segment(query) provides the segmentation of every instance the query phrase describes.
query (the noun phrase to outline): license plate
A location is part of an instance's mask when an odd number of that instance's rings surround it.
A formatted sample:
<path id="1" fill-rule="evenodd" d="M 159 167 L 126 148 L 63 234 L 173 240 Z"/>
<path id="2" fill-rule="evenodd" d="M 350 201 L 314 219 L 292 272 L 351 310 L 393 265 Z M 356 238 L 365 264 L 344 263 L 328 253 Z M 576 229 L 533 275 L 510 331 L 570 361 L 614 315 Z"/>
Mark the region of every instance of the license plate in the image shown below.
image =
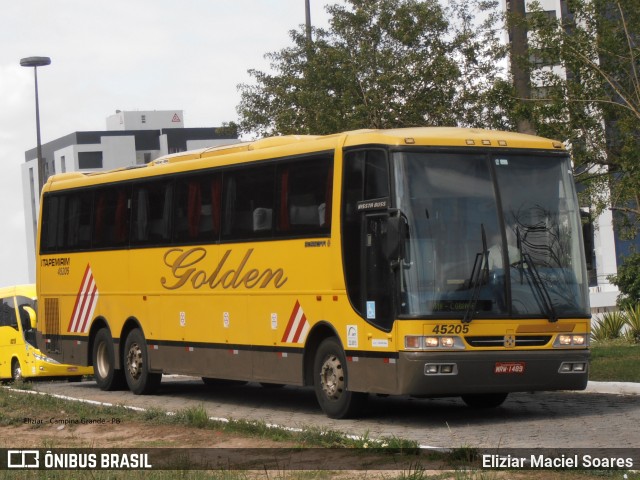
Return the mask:
<path id="1" fill-rule="evenodd" d="M 494 374 L 523 374 L 525 370 L 525 362 L 496 362 L 494 369 Z"/>

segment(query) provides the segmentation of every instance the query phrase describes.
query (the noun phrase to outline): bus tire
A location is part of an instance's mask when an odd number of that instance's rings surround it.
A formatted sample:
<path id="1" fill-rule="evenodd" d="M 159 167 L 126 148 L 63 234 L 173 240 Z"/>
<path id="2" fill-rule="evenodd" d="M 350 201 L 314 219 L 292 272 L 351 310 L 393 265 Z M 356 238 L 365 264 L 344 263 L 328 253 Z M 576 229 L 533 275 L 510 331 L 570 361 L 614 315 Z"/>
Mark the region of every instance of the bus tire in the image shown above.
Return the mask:
<path id="1" fill-rule="evenodd" d="M 330 337 L 321 342 L 314 359 L 314 388 L 319 405 L 328 417 L 336 419 L 352 418 L 358 416 L 367 398 L 366 393 L 348 391 L 346 387 L 347 383 L 346 358 L 339 343 L 336 338 Z"/>
<path id="2" fill-rule="evenodd" d="M 489 394 L 482 394 L 464 395 L 461 397 L 464 402 L 468 406 L 472 408 L 495 408 L 503 404 L 507 397 L 509 393 L 491 393 Z"/>
<path id="3" fill-rule="evenodd" d="M 93 346 L 92 356 L 94 371 L 94 377 L 99 388 L 104 391 L 113 391 L 123 389 L 125 384 L 123 370 L 115 370 L 115 356 L 113 342 L 108 328 L 102 328 L 97 333 L 94 339 Z"/>
<path id="4" fill-rule="evenodd" d="M 126 380 L 130 390 L 137 395 L 142 395 L 154 393 L 157 389 L 161 382 L 162 374 L 150 372 L 149 367 L 148 354 L 146 341 L 141 330 L 136 328 L 130 332 L 126 339 L 124 353 L 124 368 Z"/>
<path id="5" fill-rule="evenodd" d="M 15 382 L 23 380 L 22 372 L 21 367 L 19 360 L 15 359 L 12 362 L 11 368 L 12 380 Z"/>

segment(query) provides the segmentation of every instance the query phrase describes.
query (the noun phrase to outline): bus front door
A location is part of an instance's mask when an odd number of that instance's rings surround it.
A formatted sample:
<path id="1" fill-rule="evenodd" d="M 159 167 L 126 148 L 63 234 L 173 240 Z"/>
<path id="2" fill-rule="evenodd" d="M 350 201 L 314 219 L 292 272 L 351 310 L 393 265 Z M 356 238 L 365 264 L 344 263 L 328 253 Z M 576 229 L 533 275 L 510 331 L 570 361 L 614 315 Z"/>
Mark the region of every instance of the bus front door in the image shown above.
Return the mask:
<path id="1" fill-rule="evenodd" d="M 387 250 L 388 238 L 387 239 L 389 215 L 384 213 L 365 214 L 364 221 L 364 239 L 362 251 L 362 302 L 367 321 L 385 330 L 391 330 L 394 314 L 394 280 L 395 274 L 388 256 Z"/>

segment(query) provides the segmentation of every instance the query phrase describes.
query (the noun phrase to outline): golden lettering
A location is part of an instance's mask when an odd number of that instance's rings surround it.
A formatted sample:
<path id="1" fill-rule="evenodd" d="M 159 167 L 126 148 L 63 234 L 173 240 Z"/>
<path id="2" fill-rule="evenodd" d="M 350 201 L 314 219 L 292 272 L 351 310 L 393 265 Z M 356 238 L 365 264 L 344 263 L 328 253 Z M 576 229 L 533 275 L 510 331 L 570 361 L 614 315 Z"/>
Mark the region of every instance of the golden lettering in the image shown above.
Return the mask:
<path id="1" fill-rule="evenodd" d="M 230 250 L 227 250 L 223 256 L 216 269 L 211 276 L 209 281 L 209 285 L 211 289 L 215 289 L 221 282 L 221 280 L 215 281 L 219 273 L 223 266 L 226 262 L 231 252 Z"/>
<path id="2" fill-rule="evenodd" d="M 248 272 L 247 273 L 244 278 L 245 286 L 248 288 L 252 288 L 256 286 L 259 280 L 260 273 L 257 269 L 253 269 Z"/>
<path id="3" fill-rule="evenodd" d="M 164 276 L 161 279 L 161 284 L 167 289 L 173 290 L 181 287 L 187 282 L 189 278 L 194 272 L 196 268 L 188 268 L 200 262 L 206 255 L 206 250 L 203 248 L 196 248 L 183 252 L 183 250 L 179 248 L 174 248 L 166 252 L 164 258 L 164 262 L 166 266 L 170 267 L 173 275 L 177 280 L 177 283 L 171 286 L 166 286 L 167 280 Z M 180 255 L 173 261 L 169 259 L 176 253 Z"/>
<path id="4" fill-rule="evenodd" d="M 202 271 L 198 271 L 196 272 L 195 272 L 191 281 L 192 284 L 195 289 L 199 288 L 205 284 L 207 283 L 207 281 L 206 272 Z"/>
<path id="5" fill-rule="evenodd" d="M 267 269 L 261 274 L 260 279 L 264 279 L 260 285 L 260 288 L 264 288 L 268 286 L 268 285 L 273 279 L 273 283 L 276 288 L 280 288 L 287 280 L 287 278 L 282 279 L 283 273 L 282 269 L 278 269 L 274 271 Z"/>
<path id="6" fill-rule="evenodd" d="M 205 260 L 208 252 L 203 248 L 198 247 L 187 250 L 180 248 L 174 248 L 167 251 L 164 256 L 164 263 L 170 269 L 171 275 L 160 279 L 161 284 L 165 289 L 172 290 L 181 288 L 189 281 L 195 290 L 207 285 L 212 289 L 219 287 L 226 289 L 237 289 L 241 287 L 251 289 L 256 287 L 265 288 L 272 284 L 275 288 L 281 288 L 288 280 L 282 268 L 273 269 L 268 267 L 263 270 L 251 268 L 245 273 L 245 269 L 249 267 L 251 257 L 254 249 L 248 249 L 239 264 L 227 266 L 233 251 L 227 250 L 212 270 L 211 274 L 207 273 Z"/>

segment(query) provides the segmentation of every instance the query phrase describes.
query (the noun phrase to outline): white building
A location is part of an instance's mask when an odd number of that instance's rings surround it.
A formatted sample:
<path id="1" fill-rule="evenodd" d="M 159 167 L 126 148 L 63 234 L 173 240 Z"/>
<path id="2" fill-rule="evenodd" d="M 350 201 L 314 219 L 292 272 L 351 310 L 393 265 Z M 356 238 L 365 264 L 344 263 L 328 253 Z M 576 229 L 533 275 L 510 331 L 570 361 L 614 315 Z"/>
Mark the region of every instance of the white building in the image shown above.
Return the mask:
<path id="1" fill-rule="evenodd" d="M 183 115 L 183 111 L 155 111 L 151 112 L 143 111 L 124 111 L 116 110 L 115 114 L 107 117 L 107 130 L 111 131 L 134 130 L 149 130 L 167 128 L 184 128 Z"/>
<path id="2" fill-rule="evenodd" d="M 45 181 L 51 174 L 77 171 L 86 172 L 114 169 L 147 163 L 163 155 L 189 150 L 233 143 L 238 141 L 237 136 L 222 128 L 185 128 L 182 110 L 150 111 L 132 111 L 126 112 L 117 110 L 115 114 L 107 118 L 107 130 L 75 132 L 42 145 L 42 154 L 45 161 Z M 25 152 L 25 162 L 22 167 L 23 205 L 24 203 L 29 281 L 35 281 L 35 241 L 40 198 L 38 172 L 37 152 L 35 148 Z"/>

